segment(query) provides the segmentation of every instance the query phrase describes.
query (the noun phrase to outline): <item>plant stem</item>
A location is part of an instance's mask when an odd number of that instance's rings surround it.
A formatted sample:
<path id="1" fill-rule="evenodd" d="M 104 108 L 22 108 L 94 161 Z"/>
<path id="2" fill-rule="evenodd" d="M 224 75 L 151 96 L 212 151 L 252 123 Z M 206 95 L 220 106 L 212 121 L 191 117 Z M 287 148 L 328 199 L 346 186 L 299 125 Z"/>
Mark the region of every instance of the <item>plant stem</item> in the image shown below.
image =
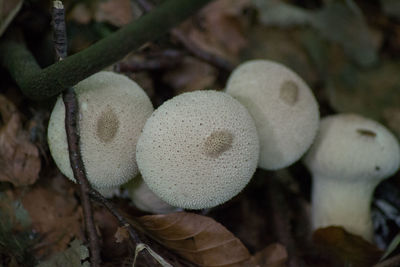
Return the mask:
<path id="1" fill-rule="evenodd" d="M 137 49 L 146 42 L 156 39 L 164 34 L 173 27 L 193 14 L 200 8 L 212 0 L 167 0 L 147 14 L 125 26 L 107 37 L 94 44 L 90 47 L 48 67 L 41 69 L 34 58 L 25 45 L 9 36 L 4 38 L 0 44 L 0 64 L 8 70 L 25 95 L 36 100 L 42 100 L 57 95 L 64 90 L 73 86 L 80 81 L 110 65 L 121 59 L 127 54 L 133 50 Z"/>

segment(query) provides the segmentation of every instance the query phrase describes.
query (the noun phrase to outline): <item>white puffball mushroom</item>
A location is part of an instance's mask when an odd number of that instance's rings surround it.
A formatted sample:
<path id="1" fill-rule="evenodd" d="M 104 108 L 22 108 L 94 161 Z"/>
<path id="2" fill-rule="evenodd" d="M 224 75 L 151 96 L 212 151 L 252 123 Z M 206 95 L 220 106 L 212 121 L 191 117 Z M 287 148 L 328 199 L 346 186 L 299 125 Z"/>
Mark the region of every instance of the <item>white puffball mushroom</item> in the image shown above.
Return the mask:
<path id="1" fill-rule="evenodd" d="M 252 60 L 241 64 L 233 71 L 228 80 L 226 88 L 226 92 L 234 97 L 242 103 L 249 111 L 255 121 L 260 140 L 260 154 L 259 167 L 268 170 L 275 170 L 287 167 L 299 159 L 311 145 L 316 135 L 319 125 L 319 110 L 317 102 L 312 92 L 305 82 L 295 73 L 284 65 L 272 61 L 264 60 Z"/>
<path id="2" fill-rule="evenodd" d="M 380 124 L 372 120 L 353 114 L 338 114 L 322 119 L 319 132 L 315 141 L 304 158 L 304 162 L 311 172 L 313 177 L 312 200 L 312 225 L 314 229 L 334 225 L 343 226 L 347 231 L 361 236 L 368 241 L 373 241 L 373 229 L 370 208 L 374 189 L 382 180 L 394 174 L 399 167 L 400 161 L 400 150 L 399 143 L 391 132 Z"/>
<path id="3" fill-rule="evenodd" d="M 79 129 L 81 153 L 89 182 L 97 189 L 103 192 L 112 187 L 117 187 L 137 175 L 138 171 L 135 155 L 137 141 L 145 122 L 153 111 L 153 106 L 145 92 L 133 81 L 123 75 L 111 72 L 101 71 L 80 82 L 74 87 L 79 105 Z M 71 180 L 75 181 L 70 164 L 65 126 L 65 109 L 64 104 L 60 95 L 53 109 L 48 126 L 48 141 L 51 154 L 61 172 Z"/>
<path id="4" fill-rule="evenodd" d="M 136 177 L 123 187 L 127 189 L 130 198 L 135 206 L 135 207 L 143 211 L 149 212 L 157 214 L 163 214 L 175 212 L 183 210 L 180 208 L 174 207 L 170 205 L 161 199 L 155 194 L 151 191 L 141 177 L 139 175 Z"/>
<path id="5" fill-rule="evenodd" d="M 246 186 L 256 169 L 259 155 L 259 142 L 254 122 L 252 118 L 244 106 L 226 93 L 214 91 L 196 91 L 179 95 L 165 102 L 157 109 L 147 121 L 137 144 L 137 162 L 144 181 L 153 192 L 166 202 L 173 206 L 189 209 L 200 209 L 213 207 L 227 201 L 237 194 Z"/>

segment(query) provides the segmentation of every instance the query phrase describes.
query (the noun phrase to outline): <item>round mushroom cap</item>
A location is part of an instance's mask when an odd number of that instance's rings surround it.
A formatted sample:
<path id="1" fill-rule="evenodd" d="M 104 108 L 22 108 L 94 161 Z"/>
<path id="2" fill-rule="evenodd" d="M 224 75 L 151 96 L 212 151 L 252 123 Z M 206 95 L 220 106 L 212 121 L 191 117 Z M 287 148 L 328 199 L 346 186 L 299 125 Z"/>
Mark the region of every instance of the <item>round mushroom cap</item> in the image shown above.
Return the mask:
<path id="1" fill-rule="evenodd" d="M 259 142 L 254 122 L 245 107 L 226 93 L 214 91 L 196 91 L 179 95 L 163 103 L 152 115 L 147 121 L 137 144 L 137 162 L 144 181 L 153 192 L 166 202 L 173 206 L 189 209 L 195 209 L 210 208 L 225 202 L 237 194 L 246 186 L 256 169 L 259 155 Z"/>
<path id="2" fill-rule="evenodd" d="M 122 75 L 111 72 L 102 71 L 95 74 L 82 81 L 74 87 L 79 104 L 79 129 L 81 153 L 88 179 L 93 186 L 99 189 L 107 187 L 112 187 L 120 185 L 137 175 L 138 171 L 135 155 L 137 141 L 145 122 L 153 110 L 153 106 L 145 92 L 133 81 Z M 75 182 L 70 164 L 65 128 L 65 108 L 61 95 L 57 101 L 51 115 L 48 128 L 48 141 L 51 154 L 61 172 Z"/>
<path id="3" fill-rule="evenodd" d="M 289 166 L 300 158 L 312 144 L 319 126 L 319 109 L 316 100 L 307 84 L 295 73 L 283 65 L 272 61 L 264 60 L 252 60 L 241 64 L 231 74 L 227 83 L 226 92 L 234 97 L 242 103 L 249 111 L 255 121 L 260 140 L 260 156 L 259 167 L 269 170 L 276 170 Z"/>
<path id="4" fill-rule="evenodd" d="M 338 180 L 369 180 L 377 182 L 393 174 L 398 170 L 400 162 L 400 150 L 399 143 L 391 132 L 380 124 L 372 120 L 353 114 L 337 114 L 339 115 L 328 116 L 321 120 L 320 130 L 314 143 L 304 158 L 304 162 L 312 173 L 314 177 L 325 177 Z"/>

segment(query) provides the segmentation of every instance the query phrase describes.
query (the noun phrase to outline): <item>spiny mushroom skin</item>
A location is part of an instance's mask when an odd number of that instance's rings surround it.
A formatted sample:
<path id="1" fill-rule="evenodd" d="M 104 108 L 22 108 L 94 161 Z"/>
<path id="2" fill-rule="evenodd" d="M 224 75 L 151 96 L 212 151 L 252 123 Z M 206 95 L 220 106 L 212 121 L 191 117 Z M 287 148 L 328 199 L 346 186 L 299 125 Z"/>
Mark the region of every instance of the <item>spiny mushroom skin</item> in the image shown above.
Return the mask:
<path id="1" fill-rule="evenodd" d="M 136 144 L 145 122 L 152 112 L 153 107 L 147 95 L 135 82 L 122 75 L 111 72 L 102 71 L 91 76 L 76 85 L 75 90 L 79 104 L 79 128 L 81 152 L 88 179 L 95 188 L 104 189 L 118 186 L 132 178 L 138 173 L 135 155 Z M 65 108 L 60 95 L 51 114 L 48 130 L 48 141 L 51 154 L 61 172 L 70 179 L 74 181 L 72 170 L 70 165 L 65 128 Z"/>
<path id="2" fill-rule="evenodd" d="M 183 210 L 180 208 L 174 207 L 162 200 L 155 194 L 151 191 L 143 180 L 139 174 L 138 176 L 133 179 L 123 186 L 123 187 L 127 189 L 129 195 L 135 207 L 143 211 L 149 212 L 157 214 L 164 214 Z"/>
<path id="3" fill-rule="evenodd" d="M 361 236 L 368 241 L 373 241 L 373 229 L 370 208 L 373 192 L 378 183 L 395 173 L 400 163 L 400 146 L 394 135 L 379 123 L 353 114 L 341 114 L 324 118 L 321 122 L 320 130 L 314 143 L 304 158 L 304 162 L 311 172 L 313 177 L 312 200 L 312 224 L 314 229 L 335 225 L 343 226 L 348 231 Z"/>
<path id="4" fill-rule="evenodd" d="M 137 160 L 139 168 L 145 182 L 153 192 L 166 202 L 173 206 L 189 209 L 200 209 L 213 207 L 225 202 L 240 192 L 250 180 L 257 166 L 259 151 L 259 142 L 254 122 L 247 110 L 241 104 L 226 93 L 214 91 L 197 91 L 179 95 L 163 103 L 152 115 L 146 123 L 137 145 Z"/>
<path id="5" fill-rule="evenodd" d="M 252 60 L 243 63 L 234 70 L 230 76 L 227 83 L 226 92 L 234 97 L 242 103 L 249 111 L 255 121 L 260 140 L 260 156 L 259 167 L 268 170 L 276 170 L 289 166 L 300 158 L 311 145 L 316 135 L 319 124 L 319 110 L 318 105 L 310 89 L 304 81 L 295 73 L 283 65 L 272 61 L 264 60 Z"/>

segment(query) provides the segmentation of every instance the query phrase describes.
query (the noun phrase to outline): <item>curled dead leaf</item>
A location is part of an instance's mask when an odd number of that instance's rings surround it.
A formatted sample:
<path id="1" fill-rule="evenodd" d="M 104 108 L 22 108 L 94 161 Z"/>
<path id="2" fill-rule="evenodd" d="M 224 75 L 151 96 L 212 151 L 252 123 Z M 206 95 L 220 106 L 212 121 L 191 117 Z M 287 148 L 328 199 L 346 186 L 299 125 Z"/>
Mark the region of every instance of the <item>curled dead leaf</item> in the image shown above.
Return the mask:
<path id="1" fill-rule="evenodd" d="M 139 221 L 143 227 L 154 239 L 158 241 L 166 247 L 174 251 L 186 259 L 200 266 L 242 266 L 241 263 L 249 261 L 250 255 L 247 249 L 238 238 L 237 238 L 223 226 L 211 218 L 191 213 L 181 212 L 162 215 L 152 215 L 140 217 Z"/>
<path id="2" fill-rule="evenodd" d="M 204 8 L 199 12 L 198 19 L 189 20 L 182 24 L 179 28 L 189 39 L 201 49 L 213 54 L 220 56 L 229 60 L 236 61 L 239 53 L 247 44 L 244 34 L 244 23 L 240 20 L 244 17 L 241 14 L 242 10 L 248 6 L 250 2 L 249 0 L 219 0 L 211 3 Z M 218 28 L 214 26 L 218 24 Z"/>
<path id="3" fill-rule="evenodd" d="M 22 203 L 24 207 L 28 212 L 31 218 L 33 230 L 34 229 L 43 236 L 43 244 L 47 244 L 47 246 L 43 246 L 43 253 L 56 252 L 62 251 L 66 249 L 70 241 L 74 238 L 83 239 L 83 234 L 81 229 L 82 213 L 77 201 L 72 192 L 59 192 L 54 188 L 39 186 L 34 186 L 31 190 L 24 195 L 22 199 Z M 53 179 L 66 179 L 63 177 L 56 177 Z"/>
<path id="4" fill-rule="evenodd" d="M 109 0 L 105 1 L 101 1 L 96 12 L 95 17 L 97 21 L 101 22 L 105 21 L 115 26 L 119 27 L 128 24 L 133 18 L 133 11 L 132 6 L 130 0 Z"/>
<path id="5" fill-rule="evenodd" d="M 0 177 L 0 181 L 5 181 L 10 182 L 16 186 L 20 186 L 33 184 L 38 178 L 41 165 L 40 161 L 38 148 L 29 141 L 29 136 L 27 132 L 23 130 L 22 125 L 21 118 L 15 106 L 1 94 L 0 96 Z"/>
<path id="6" fill-rule="evenodd" d="M 258 266 L 269 267 L 282 267 L 286 266 L 286 262 L 288 258 L 288 254 L 286 248 L 282 245 L 278 243 L 274 243 L 266 247 L 260 251 L 256 253 L 253 257 L 254 260 Z"/>
<path id="7" fill-rule="evenodd" d="M 382 255 L 382 251 L 380 250 L 374 245 L 366 241 L 360 237 L 347 232 L 342 227 L 330 226 L 332 227 L 320 228 L 313 233 L 313 241 L 319 248 L 322 254 L 327 256 L 331 260 L 342 266 L 349 266 L 358 267 L 373 266 L 373 264 L 377 263 Z"/>
<path id="8" fill-rule="evenodd" d="M 121 226 L 123 227 L 118 227 L 116 232 L 114 236 L 116 240 L 117 243 L 120 243 L 124 241 L 129 239 L 129 233 L 127 229 L 127 226 Z"/>

